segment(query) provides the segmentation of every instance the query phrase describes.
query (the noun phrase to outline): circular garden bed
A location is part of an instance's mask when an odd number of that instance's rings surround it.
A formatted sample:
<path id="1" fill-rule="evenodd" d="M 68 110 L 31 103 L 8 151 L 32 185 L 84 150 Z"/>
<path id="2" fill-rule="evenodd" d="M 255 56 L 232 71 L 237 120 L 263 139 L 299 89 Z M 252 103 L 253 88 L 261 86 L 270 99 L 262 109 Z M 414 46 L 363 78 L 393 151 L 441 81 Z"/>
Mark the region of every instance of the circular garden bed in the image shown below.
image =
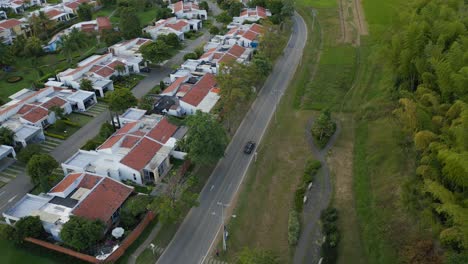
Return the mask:
<path id="1" fill-rule="evenodd" d="M 20 81 L 24 78 L 20 76 L 12 76 L 8 78 L 7 77 L 7 82 L 10 83 L 15 83 Z"/>

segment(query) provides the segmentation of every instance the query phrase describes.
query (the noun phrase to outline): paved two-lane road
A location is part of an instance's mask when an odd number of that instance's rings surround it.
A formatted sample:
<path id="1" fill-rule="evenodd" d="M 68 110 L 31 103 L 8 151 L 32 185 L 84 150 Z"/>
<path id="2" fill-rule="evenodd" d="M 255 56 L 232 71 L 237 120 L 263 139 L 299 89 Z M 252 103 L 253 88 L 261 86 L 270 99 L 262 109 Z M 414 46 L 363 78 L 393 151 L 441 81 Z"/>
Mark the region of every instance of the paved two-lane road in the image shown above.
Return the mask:
<path id="1" fill-rule="evenodd" d="M 307 29 L 302 17 L 296 14 L 293 18 L 294 23 L 292 35 L 283 55 L 278 61 L 273 71 L 236 133 L 226 151 L 226 155 L 218 164 L 200 195 L 200 205 L 196 208 L 192 208 L 169 245 L 156 263 L 161 264 L 197 264 L 202 263 L 212 246 L 221 228 L 221 207 L 218 203 L 228 204 L 236 194 L 254 155 L 244 155 L 242 150 L 246 142 L 250 140 L 260 142 L 264 133 L 268 126 L 276 108 L 277 103 L 289 84 L 301 59 L 303 51 L 307 38 Z"/>

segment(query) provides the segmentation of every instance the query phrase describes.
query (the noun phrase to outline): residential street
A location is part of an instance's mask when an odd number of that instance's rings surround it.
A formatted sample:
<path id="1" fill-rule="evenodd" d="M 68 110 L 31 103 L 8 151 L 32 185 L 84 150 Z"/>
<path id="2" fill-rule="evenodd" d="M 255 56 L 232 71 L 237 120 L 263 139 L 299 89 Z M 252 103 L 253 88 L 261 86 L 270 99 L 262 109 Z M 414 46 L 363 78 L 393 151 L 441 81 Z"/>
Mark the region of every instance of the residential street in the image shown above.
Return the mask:
<path id="1" fill-rule="evenodd" d="M 131 91 L 137 98 L 141 98 L 146 94 L 157 84 L 170 74 L 174 65 L 179 65 L 184 62 L 183 57 L 186 53 L 192 52 L 199 46 L 210 39 L 210 35 L 207 29 L 203 35 L 196 39 L 186 41 L 184 49 L 165 63 L 162 67 L 155 68 Z M 61 164 L 70 157 L 82 146 L 90 139 L 97 135 L 102 124 L 110 119 L 110 113 L 106 110 L 94 118 L 87 124 L 54 149 L 50 154 Z M 20 199 L 33 188 L 29 178 L 25 173 L 19 175 L 4 187 L 0 189 L 0 214 L 4 212 L 10 204 L 14 203 Z"/>
<path id="2" fill-rule="evenodd" d="M 307 28 L 302 18 L 297 13 L 293 18 L 294 23 L 292 35 L 282 57 L 278 60 L 274 69 L 240 126 L 227 149 L 225 157 L 220 160 L 200 195 L 200 205 L 196 208 L 192 208 L 169 245 L 157 262 L 159 264 L 180 264 L 203 263 L 210 252 L 222 227 L 221 212 L 222 207 L 217 203 L 230 204 L 241 184 L 254 155 L 245 155 L 242 151 L 246 142 L 252 140 L 259 144 L 273 116 L 277 103 L 288 86 L 300 62 L 307 37 Z"/>

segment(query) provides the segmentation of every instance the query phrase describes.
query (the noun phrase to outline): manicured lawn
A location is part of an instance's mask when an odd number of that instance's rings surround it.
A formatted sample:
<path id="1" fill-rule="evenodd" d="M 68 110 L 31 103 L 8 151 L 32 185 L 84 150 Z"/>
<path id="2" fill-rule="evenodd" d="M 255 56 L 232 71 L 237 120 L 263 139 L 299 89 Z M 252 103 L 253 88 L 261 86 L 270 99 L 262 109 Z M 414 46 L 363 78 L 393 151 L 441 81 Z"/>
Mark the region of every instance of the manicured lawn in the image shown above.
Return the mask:
<path id="1" fill-rule="evenodd" d="M 115 81 L 114 82 L 114 88 L 118 89 L 120 88 L 124 88 L 133 89 L 141 80 L 145 78 L 145 76 L 137 74 L 130 74 L 132 75 L 124 76 L 123 76 L 121 80 Z"/>
<path id="2" fill-rule="evenodd" d="M 11 242 L 7 241 L 0 237 L 0 263 L 10 264 L 21 264 L 25 263 L 44 264 L 60 264 L 64 263 L 73 264 L 83 264 L 84 262 L 78 260 L 68 256 L 53 252 L 47 249 L 36 246 L 26 242 L 24 245 L 18 246 L 13 245 Z"/>
<path id="3" fill-rule="evenodd" d="M 84 126 L 85 125 L 93 119 L 92 117 L 75 113 L 71 113 L 71 114 L 67 116 L 70 120 L 71 121 L 80 124 L 80 126 Z"/>
<path id="4" fill-rule="evenodd" d="M 156 9 L 154 8 L 148 8 L 147 10 L 143 11 L 139 11 L 138 10 L 137 15 L 140 20 L 140 23 L 143 27 L 150 24 L 156 17 Z"/>
<path id="5" fill-rule="evenodd" d="M 93 17 L 94 19 L 98 17 L 109 17 L 111 14 L 117 8 L 114 6 L 106 6 L 108 7 L 103 7 L 93 14 Z"/>
<path id="6" fill-rule="evenodd" d="M 93 54 L 97 47 L 95 47 L 95 40 L 89 40 L 89 46 L 81 50 L 74 53 L 72 59 L 72 64 L 68 64 L 67 59 L 65 56 L 59 53 L 55 54 L 48 54 L 38 58 L 37 65 L 33 65 L 30 58 L 16 58 L 13 66 L 13 71 L 8 73 L 0 72 L 0 98 L 4 101 L 9 101 L 8 96 L 24 88 L 30 88 L 33 86 L 33 82 L 36 81 L 43 76 L 47 74 L 54 74 L 58 71 L 66 70 L 69 66 Z M 7 78 L 13 76 L 19 76 L 23 77 L 23 80 L 13 84 L 6 82 Z"/>

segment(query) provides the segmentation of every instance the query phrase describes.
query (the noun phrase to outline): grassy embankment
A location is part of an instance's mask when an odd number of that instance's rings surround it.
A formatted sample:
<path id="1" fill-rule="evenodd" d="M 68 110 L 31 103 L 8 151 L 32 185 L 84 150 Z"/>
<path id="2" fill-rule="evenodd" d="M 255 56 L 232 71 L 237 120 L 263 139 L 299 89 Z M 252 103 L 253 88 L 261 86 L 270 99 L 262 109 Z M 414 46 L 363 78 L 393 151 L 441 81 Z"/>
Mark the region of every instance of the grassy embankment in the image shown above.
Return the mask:
<path id="1" fill-rule="evenodd" d="M 264 139 L 257 163 L 251 168 L 234 213 L 238 217 L 230 222 L 230 250 L 225 258 L 232 261 L 242 247 L 257 247 L 275 251 L 285 262 L 290 263 L 293 251 L 287 244 L 287 214 L 290 209 L 295 185 L 302 173 L 305 158 L 308 154 L 304 136 L 305 123 L 313 112 L 309 111 L 330 107 L 342 126 L 342 132 L 329 158 L 335 189 L 333 203 L 340 211 L 342 217 L 339 223 L 342 235 L 339 251 L 339 263 L 384 263 L 395 262 L 399 249 L 409 241 L 407 237 L 420 235 L 420 231 L 409 228 L 414 223 L 405 214 L 399 201 L 400 186 L 412 171 L 411 153 L 406 153 L 398 143 L 399 127 L 391 112 L 393 105 L 389 93 L 391 85 L 390 75 L 384 67 L 383 47 L 391 25 L 397 9 L 405 4 L 402 0 L 395 0 L 382 3 L 375 0 L 364 1 L 364 9 L 370 28 L 370 36 L 360 38 L 360 46 L 342 42 L 337 1 L 330 0 L 310 1 L 305 0 L 296 2 L 299 11 L 308 24 L 309 37 L 301 66 L 297 73 L 280 106 L 277 125 L 273 125 Z M 318 11 L 317 17 L 319 24 L 314 25 L 316 30 L 310 32 L 312 22 L 311 7 Z M 318 49 L 319 34 L 323 34 L 319 64 L 315 65 Z M 354 14 L 350 12 L 349 21 Z"/>

